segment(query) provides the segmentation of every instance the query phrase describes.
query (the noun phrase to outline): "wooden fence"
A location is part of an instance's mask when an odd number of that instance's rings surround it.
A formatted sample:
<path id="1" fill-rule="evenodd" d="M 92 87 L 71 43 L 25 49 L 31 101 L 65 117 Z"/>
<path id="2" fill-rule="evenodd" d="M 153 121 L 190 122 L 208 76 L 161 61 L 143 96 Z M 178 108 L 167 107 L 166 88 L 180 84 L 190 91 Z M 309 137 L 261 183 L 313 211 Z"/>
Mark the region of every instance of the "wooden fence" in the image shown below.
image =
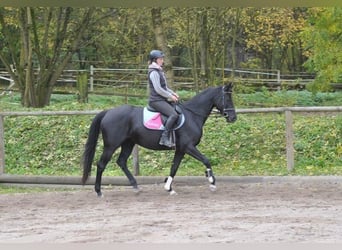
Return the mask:
<path id="1" fill-rule="evenodd" d="M 282 88 L 293 89 L 304 89 L 305 85 L 314 81 L 314 75 L 305 73 L 289 74 L 287 75 L 281 74 L 279 70 L 264 70 L 260 69 L 256 70 L 244 69 L 216 68 L 214 72 L 216 80 L 223 82 L 227 79 L 231 79 L 234 72 L 234 80 L 239 83 L 247 87 L 251 87 L 258 88 L 264 86 L 271 90 L 277 90 Z M 89 70 L 84 70 L 89 73 L 89 89 L 92 93 L 95 89 L 100 90 L 102 88 L 110 86 L 118 88 L 146 88 L 147 78 L 146 79 L 147 69 L 143 68 L 127 69 L 97 68 L 91 65 Z M 192 73 L 193 69 L 185 67 L 173 67 L 174 77 L 174 86 L 177 90 L 186 89 L 196 89 L 196 84 Z M 62 75 L 58 80 L 58 84 L 76 84 L 77 78 L 77 74 L 81 71 L 77 70 L 64 70 Z M 199 73 L 201 69 L 197 69 Z"/>
<path id="2" fill-rule="evenodd" d="M 86 72 L 88 76 L 89 90 L 98 92 L 105 88 L 114 87 L 117 89 L 124 88 L 146 88 L 147 80 L 147 68 L 97 68 L 91 65 L 88 69 L 80 70 L 68 69 L 64 70 L 59 78 L 55 87 L 64 86 L 72 87 L 76 86 L 77 78 L 80 72 Z M 264 86 L 271 90 L 286 88 L 304 89 L 307 83 L 313 82 L 314 76 L 312 75 L 303 73 L 289 74 L 287 75 L 281 74 L 279 70 L 264 70 L 260 69 L 256 70 L 244 69 L 216 68 L 214 71 L 215 79 L 218 81 L 223 82 L 227 79 L 231 79 L 234 73 L 234 80 L 244 86 L 249 87 L 258 88 Z M 195 89 L 198 87 L 195 82 L 192 68 L 180 67 L 173 67 L 174 77 L 174 86 L 176 90 L 187 89 Z M 8 72 L 4 69 L 0 69 L 0 82 L 3 81 L 9 82 L 9 86 L 4 91 L 10 90 L 15 85 Z"/>
<path id="3" fill-rule="evenodd" d="M 53 111 L 31 112 L 0 112 L 0 182 L 9 183 L 22 183 L 45 184 L 80 184 L 80 177 L 54 176 L 34 176 L 12 175 L 5 174 L 5 163 L 4 122 L 4 117 L 9 116 L 58 116 L 81 115 L 96 115 L 99 111 L 94 110 L 92 111 Z M 322 113 L 329 112 L 342 112 L 342 106 L 328 106 L 326 107 L 288 107 L 266 108 L 240 109 L 236 110 L 238 114 L 273 113 L 284 113 L 285 116 L 286 155 L 287 167 L 290 172 L 295 167 L 294 154 L 294 142 L 293 119 L 293 113 L 308 112 L 318 112 Z M 133 154 L 134 172 L 137 176 L 139 172 L 138 153 L 138 147 L 136 147 Z M 128 184 L 128 182 L 124 181 L 120 178 L 115 179 L 115 176 L 110 183 L 119 185 L 124 184 Z M 142 181 L 147 179 L 150 177 L 143 177 Z M 93 178 L 90 182 L 91 183 L 95 182 Z"/>

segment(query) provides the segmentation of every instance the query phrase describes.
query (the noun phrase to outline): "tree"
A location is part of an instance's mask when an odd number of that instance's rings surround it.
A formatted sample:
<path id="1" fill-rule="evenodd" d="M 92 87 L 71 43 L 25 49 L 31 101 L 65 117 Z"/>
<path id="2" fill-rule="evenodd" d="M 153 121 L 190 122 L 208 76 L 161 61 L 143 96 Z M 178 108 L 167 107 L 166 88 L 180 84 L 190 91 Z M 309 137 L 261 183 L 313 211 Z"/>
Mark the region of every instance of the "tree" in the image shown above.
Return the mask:
<path id="1" fill-rule="evenodd" d="M 91 8 L 83 9 L 74 9 L 69 7 L 63 8 L 40 8 L 25 7 L 17 9 L 0 8 L 0 21 L 1 31 L 5 34 L 3 38 L 2 45 L 0 49 L 0 58 L 13 79 L 19 87 L 22 97 L 22 104 L 26 107 L 42 107 L 49 104 L 53 88 L 62 72 L 72 57 L 79 47 L 95 9 Z M 8 22 L 17 19 L 18 21 Z M 10 67 L 12 63 L 15 67 Z"/>
<path id="2" fill-rule="evenodd" d="M 192 68 L 192 75 L 195 81 L 196 91 L 202 88 L 222 83 L 217 81 L 217 68 L 227 67 L 231 60 L 231 55 L 228 56 L 228 49 L 232 44 L 236 44 L 239 39 L 237 36 L 240 34 L 240 28 L 232 30 L 234 25 L 237 21 L 235 12 L 230 8 L 198 8 L 174 9 L 170 8 L 165 12 L 164 17 L 171 13 L 173 18 L 169 18 L 169 26 L 174 32 L 166 31 L 168 36 L 168 40 L 175 50 L 178 49 L 179 55 L 178 63 L 183 66 Z M 232 33 L 232 31 L 236 35 L 234 41 Z"/>
<path id="3" fill-rule="evenodd" d="M 342 81 L 342 7 L 331 7 L 329 8 L 313 8 L 309 10 L 311 15 L 308 20 L 309 24 L 302 34 L 307 50 L 307 56 L 309 58 L 305 64 L 309 71 L 317 73 L 313 88 L 317 90 L 328 90 L 331 82 L 338 82 Z"/>
<path id="4" fill-rule="evenodd" d="M 160 7 L 156 8 L 152 8 L 151 10 L 152 22 L 155 35 L 157 48 L 161 49 L 165 54 L 164 67 L 166 76 L 167 76 L 170 86 L 173 86 L 174 76 L 172 69 L 172 61 L 169 47 L 168 46 L 165 35 L 164 34 L 163 22 L 161 13 L 162 11 Z"/>
<path id="5" fill-rule="evenodd" d="M 288 56 L 297 56 L 289 53 L 294 48 L 301 48 L 301 42 L 299 34 L 303 29 L 305 24 L 305 10 L 299 11 L 293 8 L 246 8 L 244 11 L 244 16 L 242 24 L 244 27 L 245 37 L 248 51 L 255 53 L 257 58 L 260 58 L 261 62 L 261 67 L 268 69 L 274 69 L 299 71 L 301 68 L 301 60 L 290 60 Z M 290 65 L 291 63 L 299 61 L 298 65 Z M 297 53 L 301 53 L 300 49 Z"/>
<path id="6" fill-rule="evenodd" d="M 235 13 L 233 21 L 234 26 L 232 27 L 231 40 L 232 40 L 231 45 L 231 59 L 232 63 L 231 63 L 233 70 L 232 75 L 234 78 L 234 70 L 236 69 L 237 65 L 236 47 L 238 38 L 240 33 L 238 31 L 240 26 L 241 12 L 242 12 L 241 8 L 237 8 L 233 10 Z"/>
<path id="7" fill-rule="evenodd" d="M 99 19 L 96 26 L 90 27 L 87 32 L 92 39 L 86 45 L 85 49 L 92 52 L 92 58 L 90 59 L 95 66 L 104 67 L 134 67 L 138 66 L 147 67 L 148 54 L 155 45 L 155 36 L 153 32 L 151 21 L 151 9 L 149 8 L 131 9 L 121 8 L 119 9 L 101 9 L 94 14 L 95 19 Z M 102 18 L 98 17 L 100 10 Z"/>
<path id="8" fill-rule="evenodd" d="M 200 21 L 199 22 L 199 37 L 200 57 L 200 74 L 201 80 L 202 82 L 206 82 L 208 78 L 208 44 L 209 40 L 208 33 L 208 13 L 206 9 L 204 9 L 198 13 Z"/>

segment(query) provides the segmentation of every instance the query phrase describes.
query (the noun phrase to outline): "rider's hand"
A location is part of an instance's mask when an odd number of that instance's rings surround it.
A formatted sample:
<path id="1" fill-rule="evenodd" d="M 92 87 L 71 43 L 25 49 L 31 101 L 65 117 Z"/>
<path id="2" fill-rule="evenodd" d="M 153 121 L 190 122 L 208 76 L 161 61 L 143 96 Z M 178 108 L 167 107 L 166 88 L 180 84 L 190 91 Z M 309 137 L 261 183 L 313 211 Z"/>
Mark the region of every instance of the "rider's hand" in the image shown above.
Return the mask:
<path id="1" fill-rule="evenodd" d="M 171 97 L 173 102 L 178 102 L 179 100 L 179 96 L 177 94 L 173 94 L 172 97 Z"/>

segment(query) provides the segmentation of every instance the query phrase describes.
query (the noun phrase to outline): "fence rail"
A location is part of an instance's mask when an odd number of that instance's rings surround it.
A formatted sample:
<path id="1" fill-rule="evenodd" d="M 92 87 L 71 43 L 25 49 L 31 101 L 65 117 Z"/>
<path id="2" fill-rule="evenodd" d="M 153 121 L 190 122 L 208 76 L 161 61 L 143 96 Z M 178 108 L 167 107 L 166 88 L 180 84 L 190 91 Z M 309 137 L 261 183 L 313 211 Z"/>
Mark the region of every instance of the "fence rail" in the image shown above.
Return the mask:
<path id="1" fill-rule="evenodd" d="M 80 184 L 80 178 L 76 177 L 56 176 L 35 176 L 13 175 L 9 175 L 5 173 L 5 163 L 4 122 L 4 117 L 9 116 L 15 117 L 16 116 L 58 116 L 81 115 L 96 115 L 100 110 L 93 110 L 91 111 L 50 111 L 28 112 L 0 112 L 0 182 L 13 183 L 22 183 L 45 184 Z M 290 172 L 295 167 L 294 156 L 294 142 L 293 119 L 293 113 L 310 112 L 318 112 L 322 113 L 331 112 L 342 112 L 342 106 L 327 106 L 323 107 L 286 107 L 264 108 L 242 109 L 238 109 L 235 111 L 239 114 L 272 113 L 284 113 L 285 116 L 286 155 L 287 167 Z M 137 146 L 133 157 L 133 161 L 136 169 L 134 171 L 135 173 L 139 173 L 138 154 Z M 119 185 L 123 184 L 121 179 L 116 182 L 114 177 L 114 183 Z M 89 180 L 92 184 L 93 179 Z M 113 177 L 111 183 L 113 185 Z"/>
<path id="2" fill-rule="evenodd" d="M 90 65 L 89 69 L 79 70 L 70 69 L 68 70 L 64 70 L 57 81 L 56 87 L 61 86 L 75 86 L 77 82 L 77 77 L 80 72 L 88 72 L 88 79 L 89 89 L 92 93 L 95 87 L 99 89 L 106 87 L 123 87 L 127 86 L 137 88 L 146 86 L 147 80 L 146 76 L 147 72 L 146 68 L 117 69 L 111 68 L 97 68 L 91 65 Z M 306 73 L 286 74 L 288 75 L 281 74 L 280 70 L 267 70 L 257 69 L 259 70 L 243 69 L 217 68 L 215 70 L 217 79 L 219 79 L 223 82 L 233 76 L 236 81 L 248 87 L 257 87 L 264 86 L 272 90 L 281 88 L 284 86 L 287 88 L 292 88 L 303 89 L 307 83 L 314 81 L 314 75 L 310 75 Z M 174 81 L 176 88 L 183 89 L 195 88 L 196 83 L 195 82 L 192 68 L 178 67 L 173 67 L 174 75 Z M 10 85 L 5 90 L 10 90 L 15 84 L 6 70 L 0 69 L 0 80 L 9 81 Z M 338 87 L 336 84 L 332 87 Z"/>

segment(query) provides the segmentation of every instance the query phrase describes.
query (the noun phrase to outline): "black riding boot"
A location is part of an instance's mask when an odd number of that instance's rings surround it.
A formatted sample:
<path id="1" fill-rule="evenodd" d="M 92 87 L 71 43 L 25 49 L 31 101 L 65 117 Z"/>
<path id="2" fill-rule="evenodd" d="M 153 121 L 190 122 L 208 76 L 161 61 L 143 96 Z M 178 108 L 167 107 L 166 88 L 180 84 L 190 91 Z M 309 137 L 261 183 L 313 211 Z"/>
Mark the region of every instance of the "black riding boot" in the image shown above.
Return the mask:
<path id="1" fill-rule="evenodd" d="M 172 129 L 174 125 L 178 118 L 178 115 L 173 115 L 169 117 L 165 125 L 165 131 L 163 131 L 159 144 L 162 145 L 164 145 L 168 147 L 174 147 L 175 145 L 175 139 L 173 135 L 174 131 Z"/>
<path id="2" fill-rule="evenodd" d="M 161 136 L 159 143 L 161 145 L 163 145 L 169 147 L 175 146 L 174 145 L 171 138 L 171 131 L 169 130 L 164 130 Z"/>

